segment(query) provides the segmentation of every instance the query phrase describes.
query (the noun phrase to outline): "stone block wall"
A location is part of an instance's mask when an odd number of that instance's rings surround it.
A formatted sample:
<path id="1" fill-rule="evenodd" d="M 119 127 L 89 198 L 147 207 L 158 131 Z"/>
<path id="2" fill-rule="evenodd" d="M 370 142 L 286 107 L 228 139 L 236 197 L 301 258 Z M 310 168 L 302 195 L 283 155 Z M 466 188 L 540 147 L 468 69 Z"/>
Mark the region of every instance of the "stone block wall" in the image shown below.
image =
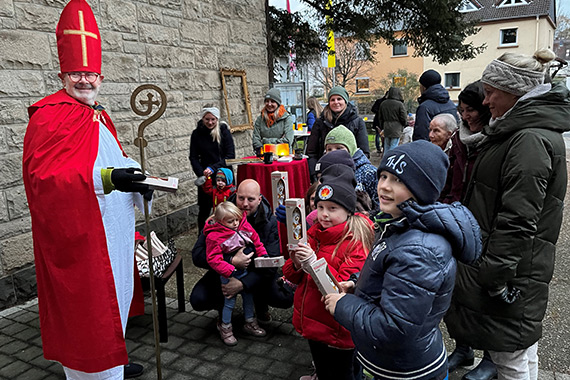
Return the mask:
<path id="1" fill-rule="evenodd" d="M 163 117 L 146 128 L 145 137 L 149 143 L 146 153 L 148 171 L 155 175 L 179 177 L 179 191 L 175 194 L 155 193 L 152 217 L 152 225 L 164 238 L 185 231 L 195 223 L 197 212 L 195 178 L 188 160 L 190 135 L 195 128 L 202 105 L 216 104 L 222 111 L 221 119 L 227 121 L 219 68 L 246 70 L 254 119 L 262 105 L 263 96 L 268 86 L 264 0 L 87 0 L 96 15 L 102 37 L 104 81 L 98 99 L 106 108 L 117 127 L 120 140 L 127 154 L 138 159 L 138 150 L 133 143 L 141 120 L 130 108 L 130 95 L 139 84 L 151 83 L 161 87 L 167 95 L 168 105 Z M 31 224 L 21 172 L 23 140 L 28 120 L 26 107 L 61 88 L 55 31 L 59 16 L 68 0 L 0 0 L 0 126 L 0 309 L 25 300 L 35 293 Z M 237 157 L 251 154 L 251 131 L 233 133 Z"/>

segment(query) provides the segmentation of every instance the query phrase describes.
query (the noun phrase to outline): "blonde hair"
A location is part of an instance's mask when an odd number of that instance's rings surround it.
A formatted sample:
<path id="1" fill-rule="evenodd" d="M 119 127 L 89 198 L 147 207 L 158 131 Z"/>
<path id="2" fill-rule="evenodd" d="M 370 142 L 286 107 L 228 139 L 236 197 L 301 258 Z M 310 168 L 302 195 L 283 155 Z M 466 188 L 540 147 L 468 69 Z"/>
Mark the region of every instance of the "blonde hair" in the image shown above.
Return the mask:
<path id="1" fill-rule="evenodd" d="M 360 243 L 366 255 L 368 255 L 374 241 L 374 231 L 373 227 L 367 218 L 361 215 L 353 214 L 348 217 L 343 233 L 343 234 L 336 246 L 334 250 L 331 258 L 334 258 L 340 246 L 345 240 L 349 239 L 350 242 L 345 251 L 345 255 L 350 261 L 350 252 L 356 248 Z"/>
<path id="2" fill-rule="evenodd" d="M 544 72 L 548 65 L 547 64 L 556 58 L 556 54 L 549 49 L 545 48 L 537 50 L 532 56 L 523 54 L 513 53 L 505 53 L 496 59 L 516 67 L 528 70 L 540 72 Z"/>
<path id="3" fill-rule="evenodd" d="M 323 108 L 317 98 L 313 97 L 309 97 L 307 101 L 307 105 L 310 110 L 314 110 L 316 115 L 316 118 L 319 118 L 323 110 Z"/>
<path id="4" fill-rule="evenodd" d="M 213 217 L 216 222 L 221 222 L 225 218 L 229 216 L 233 217 L 239 220 L 241 220 L 243 216 L 243 212 L 233 203 L 228 201 L 224 201 L 216 206 L 214 212 Z"/>
<path id="5" fill-rule="evenodd" d="M 210 132 L 213 141 L 215 141 L 219 146 L 221 143 L 221 137 L 220 122 L 218 118 L 216 118 L 216 125 Z M 202 108 L 210 108 L 215 106 L 211 104 L 207 104 Z M 206 112 L 202 117 L 202 121 L 204 117 L 205 116 L 210 112 Z M 214 116 L 216 115 L 211 114 Z"/>

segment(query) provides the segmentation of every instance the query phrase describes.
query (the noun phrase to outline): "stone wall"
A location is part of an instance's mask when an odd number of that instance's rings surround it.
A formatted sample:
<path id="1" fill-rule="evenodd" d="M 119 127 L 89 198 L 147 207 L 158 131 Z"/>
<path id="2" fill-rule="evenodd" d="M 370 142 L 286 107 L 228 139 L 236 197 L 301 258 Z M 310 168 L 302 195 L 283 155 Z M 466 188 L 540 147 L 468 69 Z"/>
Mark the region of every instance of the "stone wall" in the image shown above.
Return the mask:
<path id="1" fill-rule="evenodd" d="M 179 177 L 180 181 L 177 194 L 155 193 L 152 217 L 154 226 L 164 237 L 182 232 L 194 224 L 197 212 L 195 178 L 188 160 L 189 139 L 204 104 L 213 103 L 222 110 L 222 120 L 226 119 L 219 68 L 245 69 L 254 118 L 262 104 L 262 97 L 268 86 L 264 0 L 88 0 L 96 16 L 102 37 L 104 80 L 98 100 L 106 107 L 118 130 L 119 138 L 129 156 L 139 158 L 138 150 L 133 143 L 141 119 L 130 110 L 130 94 L 139 84 L 150 83 L 160 86 L 167 93 L 168 105 L 163 117 L 146 128 L 145 136 L 149 143 L 146 153 L 148 171 L 155 175 Z M 0 136 L 0 309 L 22 301 L 35 293 L 31 226 L 21 171 L 23 140 L 27 123 L 27 107 L 61 88 L 55 33 L 55 28 L 66 0 L 0 0 Z M 251 154 L 251 131 L 234 133 L 237 156 Z"/>

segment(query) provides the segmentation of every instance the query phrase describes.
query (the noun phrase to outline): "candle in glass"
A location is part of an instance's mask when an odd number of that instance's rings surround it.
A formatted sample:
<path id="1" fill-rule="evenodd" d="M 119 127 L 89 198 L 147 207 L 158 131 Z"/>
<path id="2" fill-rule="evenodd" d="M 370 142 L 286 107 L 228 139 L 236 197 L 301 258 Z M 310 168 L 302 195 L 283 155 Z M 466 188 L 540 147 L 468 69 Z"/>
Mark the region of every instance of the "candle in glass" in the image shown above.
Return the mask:
<path id="1" fill-rule="evenodd" d="M 282 143 L 277 145 L 277 155 L 280 156 L 285 156 L 290 154 L 290 151 L 289 144 L 285 143 Z"/>

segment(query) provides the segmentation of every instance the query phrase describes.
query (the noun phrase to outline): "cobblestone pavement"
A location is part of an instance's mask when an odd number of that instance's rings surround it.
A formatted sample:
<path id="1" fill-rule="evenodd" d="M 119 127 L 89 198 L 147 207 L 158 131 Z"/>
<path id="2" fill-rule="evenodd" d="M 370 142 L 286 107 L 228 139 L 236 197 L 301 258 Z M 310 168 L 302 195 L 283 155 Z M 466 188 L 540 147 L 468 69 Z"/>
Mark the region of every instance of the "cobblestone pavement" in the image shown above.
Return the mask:
<path id="1" fill-rule="evenodd" d="M 192 311 L 177 313 L 175 299 L 169 299 L 168 315 L 169 319 L 169 342 L 161 344 L 162 378 L 170 380 L 243 379 L 251 380 L 264 379 L 297 379 L 301 376 L 310 372 L 311 357 L 306 341 L 297 334 L 290 323 L 274 321 L 265 326 L 268 333 L 265 338 L 254 338 L 243 334 L 239 327 L 244 323 L 238 314 L 234 320 L 235 334 L 239 344 L 234 347 L 225 346 L 221 341 L 216 330 L 216 312 L 207 313 Z M 64 379 L 63 370 L 59 364 L 45 360 L 42 354 L 37 301 L 32 301 L 24 305 L 14 307 L 0 312 L 0 379 L 45 380 L 55 380 Z M 146 315 L 130 318 L 127 330 L 127 344 L 130 360 L 145 365 L 145 371 L 140 380 L 157 379 L 154 339 L 150 306 L 147 305 Z M 570 375 L 540 370 L 539 380 L 570 380 Z M 459 380 L 466 371 L 462 368 L 451 375 L 449 380 Z"/>

